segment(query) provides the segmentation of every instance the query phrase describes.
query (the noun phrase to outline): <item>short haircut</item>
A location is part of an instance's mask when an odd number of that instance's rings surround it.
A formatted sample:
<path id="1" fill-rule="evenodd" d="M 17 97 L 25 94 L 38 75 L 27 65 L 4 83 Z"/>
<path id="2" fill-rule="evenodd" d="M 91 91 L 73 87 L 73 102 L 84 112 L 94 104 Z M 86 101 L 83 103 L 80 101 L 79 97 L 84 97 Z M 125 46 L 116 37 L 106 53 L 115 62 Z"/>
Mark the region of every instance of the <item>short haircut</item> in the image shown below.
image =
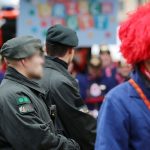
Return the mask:
<path id="1" fill-rule="evenodd" d="M 47 54 L 50 56 L 63 57 L 67 52 L 69 48 L 73 48 L 72 47 L 65 45 L 57 43 L 48 43 L 47 41 L 46 46 Z"/>

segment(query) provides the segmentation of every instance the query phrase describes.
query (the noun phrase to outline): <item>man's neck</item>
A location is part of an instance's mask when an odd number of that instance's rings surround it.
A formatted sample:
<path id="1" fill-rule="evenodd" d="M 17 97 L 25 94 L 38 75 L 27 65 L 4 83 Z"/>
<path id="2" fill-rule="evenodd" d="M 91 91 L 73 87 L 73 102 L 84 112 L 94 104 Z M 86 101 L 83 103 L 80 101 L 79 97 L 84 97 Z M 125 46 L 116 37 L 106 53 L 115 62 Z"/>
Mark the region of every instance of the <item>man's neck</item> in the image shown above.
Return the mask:
<path id="1" fill-rule="evenodd" d="M 69 60 L 68 62 L 68 58 L 64 57 L 58 57 L 58 58 L 68 64 Z"/>
<path id="2" fill-rule="evenodd" d="M 10 67 L 14 68 L 17 72 L 21 74 L 25 77 L 29 79 L 30 79 L 30 78 L 26 72 L 24 71 L 25 70 L 20 67 L 9 65 Z"/>

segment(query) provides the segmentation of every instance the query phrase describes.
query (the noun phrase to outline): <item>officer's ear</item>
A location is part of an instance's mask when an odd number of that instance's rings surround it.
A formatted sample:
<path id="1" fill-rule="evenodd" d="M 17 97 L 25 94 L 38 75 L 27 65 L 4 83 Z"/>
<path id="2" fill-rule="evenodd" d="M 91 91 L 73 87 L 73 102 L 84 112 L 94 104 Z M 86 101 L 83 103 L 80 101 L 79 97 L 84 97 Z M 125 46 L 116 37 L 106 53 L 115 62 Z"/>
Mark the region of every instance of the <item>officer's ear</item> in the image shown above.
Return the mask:
<path id="1" fill-rule="evenodd" d="M 44 45 L 43 50 L 45 56 L 47 56 L 48 52 L 47 54 L 47 49 L 46 45 Z"/>
<path id="2" fill-rule="evenodd" d="M 26 67 L 26 62 L 25 64 L 26 60 L 25 59 L 21 59 L 20 62 L 22 65 L 22 66 Z"/>
<path id="3" fill-rule="evenodd" d="M 71 55 L 74 54 L 74 50 L 75 51 L 73 47 L 69 47 L 68 49 L 68 53 Z"/>
<path id="4" fill-rule="evenodd" d="M 4 57 L 4 61 L 7 65 L 9 62 L 6 57 Z"/>

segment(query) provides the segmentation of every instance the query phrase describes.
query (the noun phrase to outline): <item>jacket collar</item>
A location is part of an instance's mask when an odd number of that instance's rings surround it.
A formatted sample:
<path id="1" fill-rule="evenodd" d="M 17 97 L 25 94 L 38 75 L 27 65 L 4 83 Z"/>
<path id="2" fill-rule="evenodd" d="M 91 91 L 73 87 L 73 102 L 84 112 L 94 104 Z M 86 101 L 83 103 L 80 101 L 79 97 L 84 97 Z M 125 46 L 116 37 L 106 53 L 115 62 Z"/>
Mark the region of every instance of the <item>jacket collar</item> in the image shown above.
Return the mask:
<path id="1" fill-rule="evenodd" d="M 54 61 L 54 57 L 52 57 L 46 56 L 45 59 L 45 67 L 47 68 L 51 68 L 60 72 L 64 73 L 68 73 L 67 69 L 61 64 L 57 61 Z"/>
<path id="2" fill-rule="evenodd" d="M 27 78 L 18 72 L 18 71 L 11 67 L 8 67 L 6 74 L 4 78 L 7 79 L 11 80 L 26 86 L 31 89 L 37 91 L 39 93 L 45 94 L 45 91 L 39 87 L 41 86 L 37 85 L 39 84 Z"/>
<path id="3" fill-rule="evenodd" d="M 64 67 L 66 69 L 68 69 L 68 64 L 64 61 L 56 57 L 48 56 L 46 56 L 46 60 L 48 60 L 48 59 L 58 63 Z"/>
<path id="4" fill-rule="evenodd" d="M 148 81 L 146 77 L 140 72 L 138 68 L 136 68 L 132 73 L 131 77 L 140 87 L 143 91 L 147 98 L 150 100 L 150 81 Z M 132 86 L 131 86 L 129 90 L 130 93 L 129 93 L 131 97 L 139 97 L 137 98 L 141 97 L 139 95 Z"/>
<path id="5" fill-rule="evenodd" d="M 45 59 L 45 68 L 50 68 L 56 70 L 65 76 L 70 80 L 73 82 L 75 82 L 75 80 L 70 74 L 66 68 L 58 62 L 53 60 L 52 57 L 46 56 Z"/>

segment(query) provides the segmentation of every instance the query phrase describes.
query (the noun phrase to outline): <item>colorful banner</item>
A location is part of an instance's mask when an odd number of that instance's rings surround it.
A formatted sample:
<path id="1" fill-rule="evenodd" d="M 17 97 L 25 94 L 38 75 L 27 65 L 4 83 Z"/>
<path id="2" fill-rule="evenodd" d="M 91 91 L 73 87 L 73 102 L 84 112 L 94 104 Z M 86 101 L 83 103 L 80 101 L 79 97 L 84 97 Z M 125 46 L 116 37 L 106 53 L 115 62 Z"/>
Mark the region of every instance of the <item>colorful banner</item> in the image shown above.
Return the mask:
<path id="1" fill-rule="evenodd" d="M 18 35 L 32 35 L 38 37 L 43 41 L 45 40 L 46 32 L 49 27 L 56 24 L 61 24 L 69 27 L 77 31 L 79 39 L 79 46 L 84 47 L 91 46 L 94 44 L 115 44 L 116 42 L 117 17 L 118 7 L 118 0 L 20 0 L 20 15 L 18 21 Z"/>

